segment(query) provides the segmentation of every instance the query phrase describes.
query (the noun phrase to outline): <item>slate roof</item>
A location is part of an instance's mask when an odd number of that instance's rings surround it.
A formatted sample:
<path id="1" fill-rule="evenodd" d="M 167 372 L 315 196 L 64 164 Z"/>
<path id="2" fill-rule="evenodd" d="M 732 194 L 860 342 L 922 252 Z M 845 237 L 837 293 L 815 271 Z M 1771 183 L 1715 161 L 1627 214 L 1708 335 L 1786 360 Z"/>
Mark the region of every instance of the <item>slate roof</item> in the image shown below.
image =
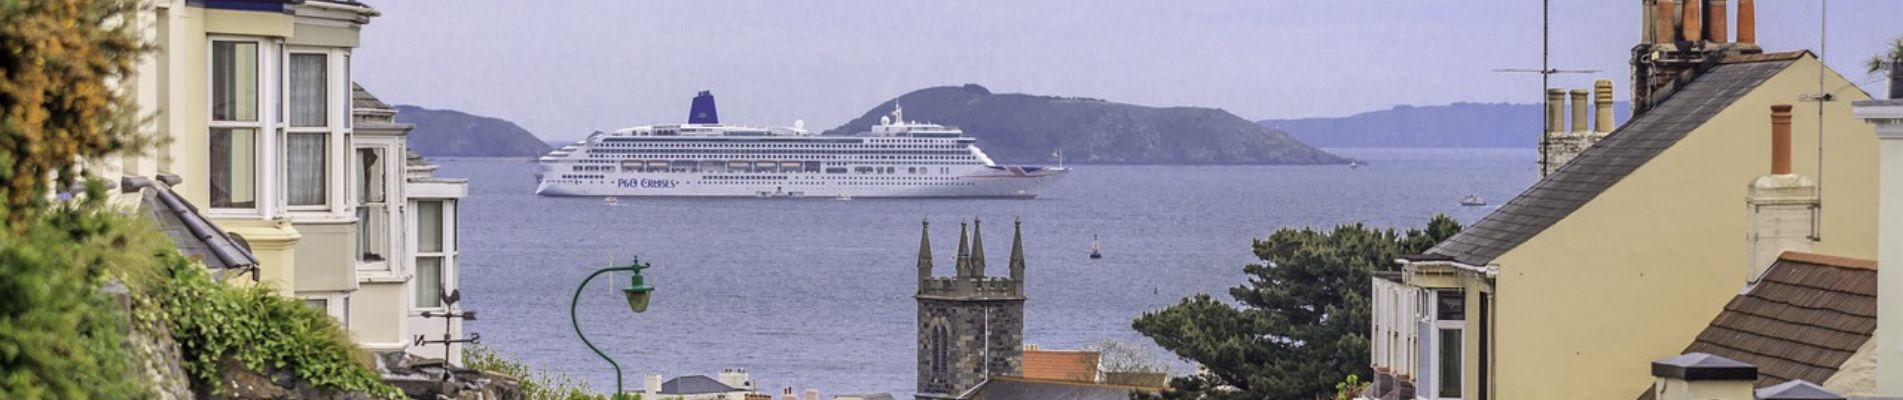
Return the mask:
<path id="1" fill-rule="evenodd" d="M 361 110 L 366 109 L 373 109 L 386 110 L 391 108 L 388 104 L 383 102 L 370 93 L 359 84 L 352 81 L 352 108 Z"/>
<path id="2" fill-rule="evenodd" d="M 1733 59 L 1711 68 L 1656 107 L 1636 117 L 1559 169 L 1465 230 L 1430 249 L 1424 256 L 1449 258 L 1465 265 L 1482 266 L 1530 239 L 1569 215 L 1670 147 L 1773 76 L 1784 70 L 1803 52 Z"/>
<path id="3" fill-rule="evenodd" d="M 141 212 L 156 223 L 157 227 L 169 237 L 184 256 L 202 263 L 222 278 L 231 271 L 243 272 L 255 270 L 260 263 L 243 243 L 221 230 L 189 203 L 171 189 L 167 181 L 178 183 L 177 176 L 163 175 L 157 181 L 141 177 L 125 177 L 120 186 L 126 193 L 137 192 L 141 197 Z"/>
<path id="4" fill-rule="evenodd" d="M 664 382 L 658 394 L 667 395 L 683 395 L 704 394 L 725 393 L 737 390 L 705 375 L 691 375 L 678 377 Z"/>
<path id="5" fill-rule="evenodd" d="M 1758 372 L 1756 386 L 1761 387 L 1793 381 L 1825 382 L 1871 338 L 1877 324 L 1877 267 L 1874 261 L 1788 251 L 1769 269 L 1758 283 L 1748 291 L 1733 298 L 1686 349 L 1686 353 L 1707 353 L 1756 365 Z M 1649 391 L 1642 399 L 1651 398 Z"/>
<path id="6" fill-rule="evenodd" d="M 1087 383 L 1040 380 L 1016 377 L 998 376 L 989 379 L 973 390 L 964 398 L 972 400 L 1127 400 L 1132 390 L 1154 391 L 1152 389 L 1124 386 Z"/>

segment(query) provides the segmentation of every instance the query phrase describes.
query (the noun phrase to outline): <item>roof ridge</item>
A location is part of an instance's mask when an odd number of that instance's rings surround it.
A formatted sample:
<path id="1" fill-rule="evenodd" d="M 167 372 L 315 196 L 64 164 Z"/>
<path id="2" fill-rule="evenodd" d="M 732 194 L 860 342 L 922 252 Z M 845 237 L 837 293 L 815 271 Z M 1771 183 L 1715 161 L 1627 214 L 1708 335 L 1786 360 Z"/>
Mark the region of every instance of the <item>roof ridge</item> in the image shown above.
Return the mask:
<path id="1" fill-rule="evenodd" d="M 1793 261 L 1799 263 L 1850 269 L 1873 270 L 1879 270 L 1877 261 L 1873 260 L 1825 254 L 1795 251 L 1786 251 L 1779 256 L 1779 261 Z"/>
<path id="2" fill-rule="evenodd" d="M 1765 62 L 1794 60 L 1809 56 L 1815 58 L 1815 54 L 1806 49 L 1771 53 L 1741 54 L 1728 54 L 1719 60 L 1719 64 L 1735 64 Z"/>

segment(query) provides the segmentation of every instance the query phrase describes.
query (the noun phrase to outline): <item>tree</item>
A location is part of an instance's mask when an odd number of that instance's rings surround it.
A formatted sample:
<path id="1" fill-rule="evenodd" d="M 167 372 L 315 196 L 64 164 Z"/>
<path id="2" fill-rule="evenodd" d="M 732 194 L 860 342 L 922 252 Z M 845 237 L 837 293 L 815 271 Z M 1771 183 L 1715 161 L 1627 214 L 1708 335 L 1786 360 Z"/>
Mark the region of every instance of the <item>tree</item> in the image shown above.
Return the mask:
<path id="1" fill-rule="evenodd" d="M 139 146 L 142 140 L 136 132 L 130 99 L 118 96 L 113 87 L 131 78 L 136 59 L 144 49 L 133 29 L 135 2 L 124 0 L 0 0 L 0 218 L 16 234 L 24 230 L 33 211 L 45 206 L 49 189 L 61 190 L 72 187 L 83 175 L 75 159 L 96 159 Z"/>
<path id="2" fill-rule="evenodd" d="M 1105 372 L 1118 373 L 1162 373 L 1168 371 L 1168 367 L 1151 352 L 1138 344 L 1119 340 L 1104 340 L 1090 346 L 1089 350 L 1098 352 L 1100 357 L 1099 364 L 1101 370 Z"/>
<path id="3" fill-rule="evenodd" d="M 1395 260 L 1401 256 L 1421 253 L 1460 230 L 1459 223 L 1441 214 L 1430 220 L 1426 228 L 1399 233 L 1391 229 L 1379 230 L 1356 224 L 1339 226 L 1329 231 L 1286 228 L 1252 244 L 1255 255 L 1263 262 L 1243 267 L 1250 281 L 1229 291 L 1236 304 L 1221 301 L 1207 294 L 1196 295 L 1167 308 L 1144 313 L 1132 326 L 1162 347 L 1204 367 L 1199 373 L 1172 379 L 1170 389 L 1158 395 L 1136 395 L 1140 397 L 1171 399 L 1298 399 L 1334 396 L 1338 380 L 1350 375 L 1367 376 L 1371 309 L 1367 297 L 1373 271 L 1396 269 Z"/>
<path id="4" fill-rule="evenodd" d="M 1892 62 L 1896 60 L 1903 59 L 1903 36 L 1893 40 L 1888 50 L 1873 56 L 1867 62 L 1868 73 L 1878 73 L 1883 71 L 1887 63 Z"/>

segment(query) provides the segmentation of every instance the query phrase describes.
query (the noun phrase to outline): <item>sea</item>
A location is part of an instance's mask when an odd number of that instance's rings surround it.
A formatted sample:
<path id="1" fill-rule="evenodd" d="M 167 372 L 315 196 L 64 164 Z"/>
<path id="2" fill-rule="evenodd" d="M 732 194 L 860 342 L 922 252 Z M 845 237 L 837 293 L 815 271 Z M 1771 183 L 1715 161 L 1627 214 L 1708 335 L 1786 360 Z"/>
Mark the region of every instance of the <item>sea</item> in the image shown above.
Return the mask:
<path id="1" fill-rule="evenodd" d="M 916 386 L 915 267 L 922 221 L 928 221 L 939 276 L 951 274 L 960 223 L 982 220 L 991 275 L 1005 275 L 1013 220 L 1021 220 L 1027 259 L 1024 342 L 1047 349 L 1079 349 L 1110 340 L 1138 344 L 1183 374 L 1194 368 L 1131 329 L 1133 318 L 1203 292 L 1227 299 L 1227 289 L 1247 282 L 1242 266 L 1257 262 L 1250 244 L 1279 229 L 1357 224 L 1398 228 L 1419 227 L 1437 213 L 1471 224 L 1530 185 L 1537 177 L 1536 155 L 1532 149 L 1327 149 L 1360 160 L 1360 166 L 1152 166 L 1074 165 L 1072 174 L 1035 200 L 918 199 L 622 199 L 613 207 L 599 198 L 555 198 L 535 196 L 535 164 L 527 158 L 439 159 L 438 177 L 468 178 L 470 192 L 461 204 L 459 239 L 463 307 L 480 315 L 465 328 L 480 334 L 482 344 L 539 369 L 564 373 L 604 393 L 614 388 L 614 370 L 577 338 L 568 309 L 579 284 L 593 270 L 638 259 L 653 266 L 643 275 L 655 289 L 646 313 L 630 312 L 619 290 L 628 275 L 597 279 L 581 290 L 576 320 L 591 342 L 620 363 L 627 390 L 640 390 L 646 376 L 716 375 L 724 369 L 746 369 L 761 391 L 819 389 L 823 398 L 846 393 L 890 393 L 908 399 Z M 1464 208 L 1458 202 L 1471 193 L 1494 205 Z M 1093 238 L 1101 243 L 1103 259 L 1087 258 Z"/>

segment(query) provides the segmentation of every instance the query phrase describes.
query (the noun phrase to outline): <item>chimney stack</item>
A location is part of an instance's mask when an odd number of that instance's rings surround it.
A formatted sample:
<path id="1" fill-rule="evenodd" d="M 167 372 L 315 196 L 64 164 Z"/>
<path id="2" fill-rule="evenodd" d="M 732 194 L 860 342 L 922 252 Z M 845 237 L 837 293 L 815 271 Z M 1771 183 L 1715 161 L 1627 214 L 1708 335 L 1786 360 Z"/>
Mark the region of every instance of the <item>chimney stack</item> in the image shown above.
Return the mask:
<path id="1" fill-rule="evenodd" d="M 1654 15 L 1655 43 L 1663 44 L 1668 43 L 1675 43 L 1677 36 L 1674 20 L 1675 19 L 1674 0 L 1657 0 L 1655 10 L 1652 14 Z"/>
<path id="2" fill-rule="evenodd" d="M 1588 91 L 1583 89 L 1570 90 L 1571 106 L 1571 130 L 1574 134 L 1583 135 L 1589 134 L 1591 131 L 1589 111 L 1592 109 L 1589 103 L 1588 103 L 1590 96 Z"/>
<path id="3" fill-rule="evenodd" d="M 1758 377 L 1758 371 L 1754 365 L 1704 353 L 1690 353 L 1653 362 L 1650 368 L 1655 381 L 1652 392 L 1656 400 L 1704 400 L 1711 399 L 1734 400 L 1751 400 L 1755 398 L 1753 387 Z"/>
<path id="4" fill-rule="evenodd" d="M 661 374 L 653 374 L 646 377 L 645 381 L 643 397 L 646 398 L 658 398 L 658 393 L 662 388 L 663 383 Z"/>
<path id="5" fill-rule="evenodd" d="M 800 400 L 798 396 L 794 392 L 793 388 L 789 387 L 784 387 L 781 398 L 783 400 Z"/>
<path id="6" fill-rule="evenodd" d="M 1903 105 L 1896 100 L 1871 100 L 1855 102 L 1853 114 L 1858 118 L 1874 126 L 1879 158 L 1876 174 L 1880 177 L 1877 189 L 1879 196 L 1877 211 L 1877 249 L 1878 265 L 1903 265 L 1903 229 L 1896 229 L 1903 226 L 1903 179 L 1895 178 L 1903 175 Z M 1877 382 L 1876 396 L 1903 397 L 1903 336 L 1894 332 L 1903 332 L 1903 274 L 1878 274 L 1878 331 L 1891 332 L 1877 336 L 1877 371 L 1873 380 Z"/>
<path id="7" fill-rule="evenodd" d="M 1565 115 L 1563 110 L 1567 92 L 1563 89 L 1548 89 L 1546 95 L 1546 132 L 1550 133 L 1559 132 L 1564 132 Z"/>
<path id="8" fill-rule="evenodd" d="M 1608 79 L 1595 80 L 1594 95 L 1595 133 L 1601 136 L 1608 134 L 1615 129 L 1613 110 L 1613 82 Z"/>
<path id="9" fill-rule="evenodd" d="M 1683 10 L 1681 27 L 1683 31 L 1683 38 L 1687 41 L 1696 43 L 1703 40 L 1703 31 L 1701 10 L 1698 4 L 1699 0 L 1681 0 L 1683 3 Z"/>
<path id="10" fill-rule="evenodd" d="M 1887 99 L 1903 99 L 1903 56 L 1891 59 L 1888 70 L 1889 84 Z"/>
<path id="11" fill-rule="evenodd" d="M 1747 267 L 1747 285 L 1755 284 L 1765 271 L 1786 251 L 1809 251 L 1813 244 L 1814 210 L 1819 202 L 1816 185 L 1810 178 L 1791 173 L 1791 105 L 1773 105 L 1772 109 L 1771 162 L 1770 174 L 1757 178 L 1751 182 L 1747 196 L 1749 223 L 1748 241 L 1751 252 Z"/>
<path id="12" fill-rule="evenodd" d="M 1754 0 L 1738 0 L 1737 31 L 1737 37 L 1736 42 L 1743 44 L 1756 44 L 1756 31 L 1755 8 Z"/>
<path id="13" fill-rule="evenodd" d="M 1716 43 L 1726 43 L 1729 39 L 1727 8 L 1728 5 L 1726 0 L 1707 0 L 1706 15 L 1709 27 L 1709 40 Z"/>
<path id="14" fill-rule="evenodd" d="M 804 391 L 803 400 L 819 400 L 819 392 L 817 389 L 813 389 L 809 388 Z"/>

